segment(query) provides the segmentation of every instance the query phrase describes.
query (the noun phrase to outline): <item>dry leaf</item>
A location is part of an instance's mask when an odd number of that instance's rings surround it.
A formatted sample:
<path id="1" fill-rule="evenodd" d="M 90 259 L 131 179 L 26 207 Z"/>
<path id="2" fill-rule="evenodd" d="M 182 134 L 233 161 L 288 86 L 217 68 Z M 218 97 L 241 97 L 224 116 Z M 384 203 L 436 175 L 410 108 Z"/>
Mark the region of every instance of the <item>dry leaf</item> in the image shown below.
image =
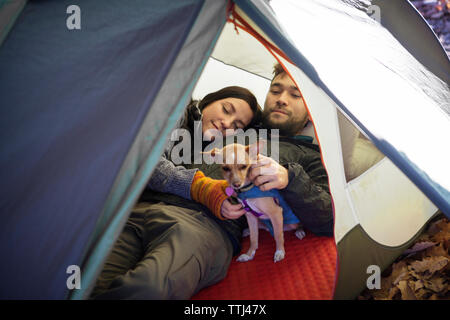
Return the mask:
<path id="1" fill-rule="evenodd" d="M 419 236 L 419 238 L 415 241 L 418 242 L 424 242 L 431 241 L 431 235 L 427 233 L 424 233 Z"/>
<path id="2" fill-rule="evenodd" d="M 435 221 L 431 223 L 427 230 L 426 234 L 432 236 L 437 233 L 441 231 L 443 229 L 439 226 L 441 225 L 441 221 L 445 219 L 441 219 L 436 221 Z"/>
<path id="3" fill-rule="evenodd" d="M 424 258 L 426 256 L 432 257 L 430 256 L 442 256 L 446 257 L 450 259 L 450 256 L 447 250 L 444 248 L 443 243 L 439 243 L 439 245 L 431 247 L 425 250 L 425 251 L 423 254 Z"/>
<path id="4" fill-rule="evenodd" d="M 440 231 L 432 237 L 432 240 L 436 242 L 442 242 L 444 246 L 444 248 L 448 250 L 450 247 L 450 233 L 446 231 Z"/>
<path id="5" fill-rule="evenodd" d="M 406 262 L 402 260 L 398 262 L 393 264 L 391 273 L 389 277 L 392 283 L 403 273 L 408 270 L 408 266 Z"/>
<path id="6" fill-rule="evenodd" d="M 398 286 L 399 290 L 400 288 L 402 300 L 417 300 L 417 297 L 415 296 L 413 291 L 409 285 L 407 281 L 404 280 L 399 282 Z"/>
<path id="7" fill-rule="evenodd" d="M 396 286 L 395 286 L 391 288 L 388 295 L 387 299 L 390 300 L 394 300 L 395 297 L 400 293 L 400 289 Z"/>
<path id="8" fill-rule="evenodd" d="M 421 288 L 415 292 L 415 296 L 418 298 L 416 299 L 425 300 L 429 298 L 431 294 L 430 291 L 424 288 Z"/>
<path id="9" fill-rule="evenodd" d="M 407 280 L 411 277 L 411 275 L 406 266 L 402 269 L 404 270 L 392 283 L 393 285 L 397 285 L 400 281 Z"/>
<path id="10" fill-rule="evenodd" d="M 436 220 L 436 224 L 440 230 L 450 232 L 450 224 L 447 218 L 443 218 L 437 221 Z"/>
<path id="11" fill-rule="evenodd" d="M 414 291 L 418 291 L 420 289 L 424 287 L 423 281 L 422 280 L 418 280 L 414 282 Z"/>
<path id="12" fill-rule="evenodd" d="M 444 278 L 440 277 L 434 277 L 432 278 L 423 282 L 423 283 L 426 288 L 431 290 L 437 293 L 441 292 L 447 288 L 447 285 L 445 284 L 446 280 Z"/>
<path id="13" fill-rule="evenodd" d="M 425 241 L 423 242 L 419 242 L 414 244 L 414 246 L 407 250 L 405 250 L 403 254 L 406 255 L 413 254 L 426 249 L 435 245 L 437 243 L 429 241 Z"/>
<path id="14" fill-rule="evenodd" d="M 428 279 L 432 277 L 432 275 L 428 273 L 418 273 L 414 271 L 414 269 L 410 266 L 408 266 L 408 269 L 411 276 L 418 280 L 423 280 Z"/>
<path id="15" fill-rule="evenodd" d="M 423 259 L 420 261 L 415 261 L 411 263 L 411 267 L 417 272 L 422 273 L 427 272 L 430 274 L 432 274 L 437 271 L 442 269 L 446 266 L 449 261 L 449 259 L 445 257 L 441 256 L 434 256 L 432 257 L 427 257 Z"/>
<path id="16" fill-rule="evenodd" d="M 432 236 L 441 231 L 443 231 L 450 232 L 450 224 L 446 218 L 442 218 L 432 223 L 428 229 L 427 232 L 430 236 Z"/>

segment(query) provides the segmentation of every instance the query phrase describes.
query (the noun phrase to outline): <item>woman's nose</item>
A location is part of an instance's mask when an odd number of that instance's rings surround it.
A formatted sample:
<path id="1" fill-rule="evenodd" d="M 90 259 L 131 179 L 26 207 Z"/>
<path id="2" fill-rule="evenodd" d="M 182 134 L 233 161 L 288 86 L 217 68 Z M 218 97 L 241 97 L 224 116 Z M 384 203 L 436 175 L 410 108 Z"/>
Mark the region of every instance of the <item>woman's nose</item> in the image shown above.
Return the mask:
<path id="1" fill-rule="evenodd" d="M 223 119 L 222 122 L 222 127 L 225 131 L 225 129 L 229 129 L 231 128 L 232 120 L 230 119 Z"/>

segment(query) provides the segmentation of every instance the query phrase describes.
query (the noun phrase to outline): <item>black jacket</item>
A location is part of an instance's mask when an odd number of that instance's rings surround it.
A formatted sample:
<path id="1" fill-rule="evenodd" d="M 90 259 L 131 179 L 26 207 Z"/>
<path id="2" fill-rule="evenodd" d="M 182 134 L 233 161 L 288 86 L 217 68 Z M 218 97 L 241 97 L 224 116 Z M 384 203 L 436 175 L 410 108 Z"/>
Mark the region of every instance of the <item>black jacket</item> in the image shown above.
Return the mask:
<path id="1" fill-rule="evenodd" d="M 328 176 L 321 162 L 321 156 L 317 146 L 290 138 L 280 138 L 280 156 L 279 163 L 289 170 L 289 182 L 287 187 L 280 191 L 284 198 L 288 203 L 305 228 L 317 235 L 324 236 L 333 236 L 333 230 L 334 224 L 332 202 L 328 182 Z"/>

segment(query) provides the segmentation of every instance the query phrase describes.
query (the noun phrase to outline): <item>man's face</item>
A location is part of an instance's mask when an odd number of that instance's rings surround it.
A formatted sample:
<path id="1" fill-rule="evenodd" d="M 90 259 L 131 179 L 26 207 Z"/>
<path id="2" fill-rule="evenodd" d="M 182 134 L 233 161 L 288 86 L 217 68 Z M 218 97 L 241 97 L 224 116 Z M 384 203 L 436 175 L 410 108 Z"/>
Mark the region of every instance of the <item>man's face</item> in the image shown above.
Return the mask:
<path id="1" fill-rule="evenodd" d="M 299 134 L 303 129 L 308 119 L 308 114 L 302 97 L 299 90 L 289 76 L 285 73 L 282 73 L 273 79 L 265 101 L 263 115 L 263 124 L 266 128 L 273 129 L 279 129 L 282 136 L 293 136 Z"/>

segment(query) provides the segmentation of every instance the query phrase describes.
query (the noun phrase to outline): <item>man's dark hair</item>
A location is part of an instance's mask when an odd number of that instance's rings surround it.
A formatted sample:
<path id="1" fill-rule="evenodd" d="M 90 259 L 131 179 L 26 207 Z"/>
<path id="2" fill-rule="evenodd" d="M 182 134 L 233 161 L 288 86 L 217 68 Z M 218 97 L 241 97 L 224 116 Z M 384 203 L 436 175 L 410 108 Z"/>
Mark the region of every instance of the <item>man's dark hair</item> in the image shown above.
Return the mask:
<path id="1" fill-rule="evenodd" d="M 274 79 L 279 75 L 283 73 L 287 74 L 286 73 L 286 72 L 283 68 L 279 63 L 276 63 L 273 68 L 273 72 L 274 76 L 273 75 L 272 81 L 272 83 Z"/>

